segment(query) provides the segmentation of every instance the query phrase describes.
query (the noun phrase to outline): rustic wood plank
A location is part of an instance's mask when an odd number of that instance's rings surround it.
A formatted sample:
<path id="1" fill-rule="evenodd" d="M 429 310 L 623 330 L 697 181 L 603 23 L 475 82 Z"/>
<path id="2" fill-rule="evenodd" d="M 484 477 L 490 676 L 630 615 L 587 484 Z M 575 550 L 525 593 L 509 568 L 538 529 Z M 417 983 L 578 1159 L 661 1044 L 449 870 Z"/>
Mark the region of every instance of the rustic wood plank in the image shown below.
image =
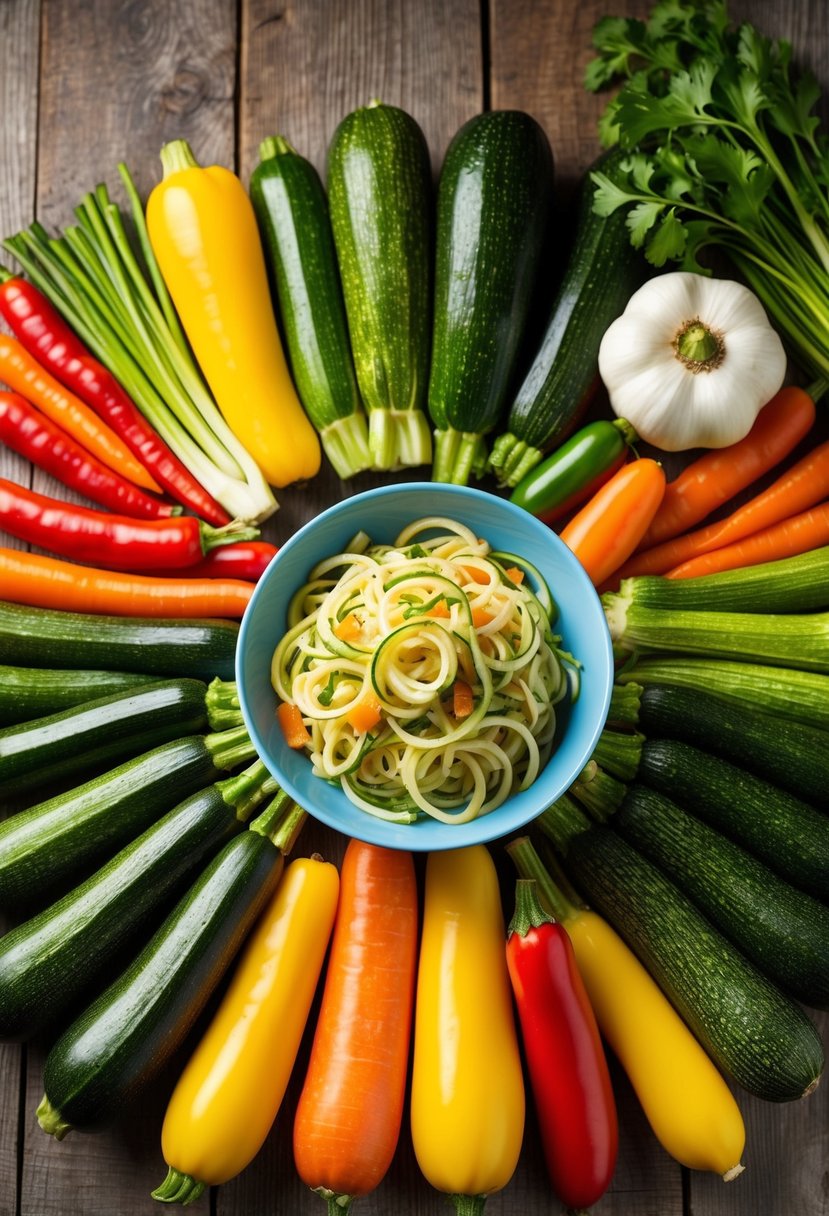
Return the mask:
<path id="1" fill-rule="evenodd" d="M 234 102 L 237 23 L 235 0 L 183 0 L 172 7 L 161 0 L 139 5 L 101 0 L 82 5 L 69 0 L 47 0 L 44 6 L 40 100 L 41 104 L 37 215 L 51 229 L 73 222 L 72 208 L 98 181 L 105 180 L 120 199 L 117 162 L 126 159 L 144 195 L 160 176 L 159 149 L 169 138 L 186 137 L 203 160 L 232 164 L 235 152 Z M 149 1192 L 163 1174 L 158 1138 L 167 1093 L 166 1082 L 143 1098 L 122 1126 L 95 1136 L 72 1135 L 61 1145 L 41 1133 L 33 1118 L 41 1093 L 44 1046 L 36 1044 L 30 1053 L 21 1216 L 66 1216 L 71 1212 L 102 1216 L 153 1210 Z M 31 220 L 31 201 L 15 193 L 15 205 L 23 208 L 15 223 Z M 66 493 L 39 473 L 36 484 L 46 492 Z"/>

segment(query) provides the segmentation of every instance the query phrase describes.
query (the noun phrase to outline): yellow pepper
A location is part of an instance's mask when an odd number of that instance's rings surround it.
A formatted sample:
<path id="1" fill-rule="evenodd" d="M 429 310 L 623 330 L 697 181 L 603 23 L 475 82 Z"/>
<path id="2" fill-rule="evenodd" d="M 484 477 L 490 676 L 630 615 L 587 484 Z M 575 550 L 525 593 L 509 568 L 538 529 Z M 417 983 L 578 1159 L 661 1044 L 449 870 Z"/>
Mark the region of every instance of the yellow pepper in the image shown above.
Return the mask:
<path id="1" fill-rule="evenodd" d="M 451 1195 L 459 1214 L 482 1212 L 485 1196 L 505 1187 L 514 1172 L 521 1151 L 525 1112 L 525 1096 L 505 953 L 505 930 L 495 866 L 485 846 L 434 853 L 427 860 L 423 928 L 417 985 L 411 1106 L 411 1128 L 416 1158 L 425 1177 L 436 1188 Z"/>
<path id="2" fill-rule="evenodd" d="M 170 1100 L 162 1127 L 162 1150 L 170 1171 L 152 1197 L 168 1202 L 191 1203 L 207 1185 L 219 1185 L 236 1176 L 253 1159 L 266 1137 L 284 1096 L 311 1005 L 335 917 L 340 881 L 336 867 L 317 858 L 295 860 L 287 869 L 275 895 L 255 929 L 214 1018 L 184 1070 Z"/>
<path id="3" fill-rule="evenodd" d="M 600 1030 L 627 1074 L 655 1135 L 669 1154 L 688 1168 L 717 1172 L 728 1181 L 743 1171 L 740 1162 L 745 1143 L 745 1129 L 740 1110 L 723 1077 L 652 977 L 612 927 L 594 911 L 570 903 L 551 879 L 528 840 L 521 838 L 507 846 L 522 876 L 536 879 L 541 900 L 567 930 Z"/>
<path id="4" fill-rule="evenodd" d="M 220 409 L 232 431 L 257 462 L 269 483 L 278 487 L 315 476 L 320 464 L 320 442 L 299 401 L 287 364 L 274 315 L 263 252 L 252 204 L 238 176 L 221 166 L 199 167 L 186 141 L 176 140 L 161 149 L 164 178 L 150 193 L 145 214 L 152 248 L 192 349 Z"/>

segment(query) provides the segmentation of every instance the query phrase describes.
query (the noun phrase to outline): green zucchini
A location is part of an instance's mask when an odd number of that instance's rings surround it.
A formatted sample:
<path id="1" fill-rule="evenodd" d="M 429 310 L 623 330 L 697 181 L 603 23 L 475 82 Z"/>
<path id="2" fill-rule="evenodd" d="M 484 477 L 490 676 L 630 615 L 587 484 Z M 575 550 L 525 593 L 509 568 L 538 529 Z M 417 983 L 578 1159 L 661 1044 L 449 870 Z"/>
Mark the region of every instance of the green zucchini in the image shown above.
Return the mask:
<path id="1" fill-rule="evenodd" d="M 278 306 L 293 376 L 303 407 L 319 433 L 325 453 L 340 478 L 346 479 L 371 466 L 366 419 L 358 390 L 325 190 L 315 167 L 279 135 L 260 144 L 260 161 L 250 177 L 250 194 L 275 283 Z"/>
<path id="2" fill-rule="evenodd" d="M 0 729 L 0 789 L 6 794 L 15 794 L 112 764 L 187 733 L 203 730 L 208 720 L 205 684 L 193 678 L 155 682 L 91 701 L 64 711 Z"/>
<path id="3" fill-rule="evenodd" d="M 10 725 L 81 704 L 86 701 L 151 682 L 159 678 L 153 675 L 125 672 L 89 670 L 60 670 L 0 665 L 0 726 Z"/>
<path id="4" fill-rule="evenodd" d="M 825 1060 L 821 1039 L 800 1006 L 782 993 L 652 864 L 607 826 L 591 825 L 566 796 L 542 815 L 539 824 L 566 859 L 567 872 L 591 905 L 612 924 L 644 963 L 716 1064 L 745 1089 L 759 1098 L 772 1101 L 791 1101 L 812 1092 L 821 1075 Z"/>
<path id="5" fill-rule="evenodd" d="M 61 1140 L 72 1127 L 94 1127 L 126 1113 L 134 1096 L 156 1075 L 183 1041 L 281 878 L 285 855 L 304 819 L 304 813 L 281 795 L 245 832 L 233 837 L 210 863 L 126 970 L 62 1033 L 49 1052 L 44 1067 L 45 1093 L 36 1113 L 42 1129 Z"/>
<path id="6" fill-rule="evenodd" d="M 663 738 L 679 739 L 715 754 L 787 790 L 803 800 L 824 806 L 829 800 L 829 732 L 744 706 L 738 713 L 713 693 L 667 686 L 653 685 L 642 689 L 639 699 L 638 721 L 644 733 Z"/>
<path id="7" fill-rule="evenodd" d="M 0 1040 L 26 1040 L 60 1017 L 92 985 L 112 958 L 129 949 L 147 919 L 232 837 L 260 801 L 274 792 L 276 785 L 260 760 L 242 773 L 210 785 L 183 800 L 72 891 L 0 938 Z"/>
<path id="8" fill-rule="evenodd" d="M 82 784 L 21 811 L 0 823 L 0 907 L 17 908 L 39 905 L 138 835 L 172 804 L 214 782 L 222 772 L 254 759 L 256 752 L 243 725 L 219 734 L 187 736 L 154 748 Z"/>
<path id="9" fill-rule="evenodd" d="M 639 769 L 639 780 L 673 799 L 759 857 L 795 886 L 823 900 L 829 899 L 829 818 L 809 804 L 728 762 L 681 741 L 648 739 L 642 747 Z M 773 736 L 766 746 L 774 746 Z"/>
<path id="10" fill-rule="evenodd" d="M 203 619 L 134 618 L 75 613 L 0 602 L 0 662 L 44 668 L 96 668 L 165 676 L 188 676 L 204 679 L 218 676 L 224 679 L 234 679 L 235 653 L 239 627 L 235 621 Z"/>
<path id="11" fill-rule="evenodd" d="M 540 346 L 509 407 L 505 432 L 496 439 L 488 462 L 500 485 L 516 486 L 548 451 L 558 446 L 573 429 L 588 406 L 599 384 L 598 351 L 605 330 L 623 311 L 631 295 L 644 281 L 647 265 L 640 252 L 629 244 L 625 215 L 618 211 L 604 219 L 593 212 L 594 187 L 589 173 L 599 168 L 610 176 L 621 154 L 613 151 L 601 158 L 584 177 L 579 196 L 576 231 L 571 251 Z"/>
<path id="12" fill-rule="evenodd" d="M 428 374 L 432 294 L 432 211 L 430 159 L 424 135 L 415 120 L 402 109 L 374 101 L 346 116 L 337 127 L 329 147 L 327 177 L 331 221 L 343 289 L 351 345 L 359 389 L 369 416 L 369 445 L 374 468 L 391 469 L 428 463 L 431 458 L 431 437 L 425 410 Z"/>
<path id="13" fill-rule="evenodd" d="M 610 825 L 642 854 L 661 869 L 762 972 L 796 999 L 816 1008 L 829 1007 L 829 907 L 779 877 L 769 867 L 658 792 L 634 782 Z"/>
<path id="14" fill-rule="evenodd" d="M 433 344 L 428 396 L 430 414 L 436 430 L 433 479 L 465 485 L 473 471 L 480 477 L 487 463 L 484 436 L 497 425 L 511 387 L 536 283 L 552 201 L 553 161 L 548 139 L 539 124 L 524 111 L 487 111 L 468 120 L 452 138 L 441 170 L 438 189 Z"/>

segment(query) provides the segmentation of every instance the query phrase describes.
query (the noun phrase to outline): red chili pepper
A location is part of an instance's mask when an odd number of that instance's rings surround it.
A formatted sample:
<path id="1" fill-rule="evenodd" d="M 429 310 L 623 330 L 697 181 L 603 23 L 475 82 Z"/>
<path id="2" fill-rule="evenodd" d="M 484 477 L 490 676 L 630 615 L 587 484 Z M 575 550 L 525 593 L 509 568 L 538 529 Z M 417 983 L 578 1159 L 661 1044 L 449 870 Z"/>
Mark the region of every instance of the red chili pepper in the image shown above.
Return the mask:
<path id="1" fill-rule="evenodd" d="M 154 498 L 104 465 L 70 436 L 16 393 L 0 390 L 0 439 L 10 448 L 67 486 L 107 509 L 135 518 L 163 519 L 180 514 L 181 508 Z"/>
<path id="2" fill-rule="evenodd" d="M 588 1208 L 605 1193 L 614 1172 L 618 1143 L 618 1129 L 615 1102 L 600 1035 L 566 930 L 543 911 L 535 893 L 535 880 L 517 880 L 516 907 L 507 942 L 507 963 L 516 1001 L 547 1166 L 553 1186 L 564 1203 L 573 1208 Z"/>
<path id="3" fill-rule="evenodd" d="M 149 424 L 112 374 L 90 354 L 46 297 L 33 285 L 0 266 L 0 312 L 23 347 L 61 382 L 104 420 L 164 489 L 174 498 L 214 525 L 220 526 L 230 522 L 230 517 L 221 505 L 203 488 Z"/>
<path id="4" fill-rule="evenodd" d="M 188 577 L 221 578 L 234 578 L 256 583 L 278 551 L 277 547 L 265 541 L 249 541 L 227 544 L 212 550 L 201 560 L 188 569 Z M 158 568 L 154 573 L 163 575 L 164 571 Z"/>
<path id="5" fill-rule="evenodd" d="M 213 548 L 230 542 L 236 537 L 245 540 L 257 535 L 256 529 L 234 523 L 217 530 L 192 516 L 163 520 L 138 520 L 63 502 L 28 489 L 0 477 L 0 528 L 19 539 L 74 561 L 113 570 L 140 572 L 153 567 L 175 572 L 191 567 Z"/>

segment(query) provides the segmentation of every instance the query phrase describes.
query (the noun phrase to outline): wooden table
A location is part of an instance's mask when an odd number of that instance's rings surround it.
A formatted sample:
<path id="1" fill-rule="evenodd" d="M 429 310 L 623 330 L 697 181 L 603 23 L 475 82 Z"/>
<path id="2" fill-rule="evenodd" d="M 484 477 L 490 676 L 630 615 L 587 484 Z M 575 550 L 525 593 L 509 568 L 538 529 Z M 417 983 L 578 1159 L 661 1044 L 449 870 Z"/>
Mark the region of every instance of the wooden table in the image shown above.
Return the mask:
<path id="1" fill-rule="evenodd" d="M 594 21 L 606 11 L 646 15 L 645 0 L 488 0 L 175 0 L 1 0 L 0 13 L 2 116 L 0 131 L 0 232 L 10 234 L 37 218 L 49 227 L 71 222 L 73 204 L 101 179 L 117 188 L 116 162 L 126 159 L 145 194 L 159 177 L 158 150 L 166 140 L 186 136 L 201 162 L 235 166 L 247 182 L 262 137 L 280 131 L 322 169 L 328 139 L 345 113 L 375 96 L 404 107 L 423 125 L 437 170 L 449 139 L 462 122 L 483 108 L 524 108 L 540 119 L 553 144 L 562 201 L 599 148 L 594 133 L 601 102 L 580 87 Z M 623 1076 L 614 1068 L 622 1124 L 619 1163 L 613 1186 L 596 1210 L 606 1216 L 815 1216 L 829 1212 L 829 1086 L 806 1101 L 777 1108 L 740 1096 L 747 1125 L 746 1173 L 732 1185 L 679 1168 L 656 1143 Z M 42 1044 L 0 1047 L 0 1216 L 130 1216 L 157 1210 L 148 1193 L 165 1174 L 157 1138 L 166 1098 L 175 1075 L 172 1069 L 115 1130 L 56 1143 L 38 1130 L 33 1114 L 41 1093 Z M 324 1209 L 295 1176 L 290 1148 L 295 1082 L 264 1150 L 242 1177 L 200 1200 L 195 1210 L 223 1216 L 299 1216 Z M 829 8 L 824 0 L 744 0 L 733 8 L 768 34 L 790 38 L 798 61 L 810 65 L 829 92 Z M 420 1216 L 450 1210 L 419 1176 L 405 1125 L 397 1158 L 381 1188 L 357 1207 L 367 1215 L 392 1212 Z M 486 1204 L 491 1215 L 533 1216 L 560 1211 L 545 1178 L 533 1117 L 529 1119 L 523 1158 L 510 1185 Z M 380 481 L 367 474 L 346 488 L 329 471 L 306 488 L 286 491 L 265 535 L 279 543 L 325 503 Z M 0 473 L 50 493 L 58 489 L 8 451 L 0 451 Z M 343 840 L 312 826 L 301 843 L 338 859 Z M 307 1042 L 295 1073 L 301 1078 Z"/>

